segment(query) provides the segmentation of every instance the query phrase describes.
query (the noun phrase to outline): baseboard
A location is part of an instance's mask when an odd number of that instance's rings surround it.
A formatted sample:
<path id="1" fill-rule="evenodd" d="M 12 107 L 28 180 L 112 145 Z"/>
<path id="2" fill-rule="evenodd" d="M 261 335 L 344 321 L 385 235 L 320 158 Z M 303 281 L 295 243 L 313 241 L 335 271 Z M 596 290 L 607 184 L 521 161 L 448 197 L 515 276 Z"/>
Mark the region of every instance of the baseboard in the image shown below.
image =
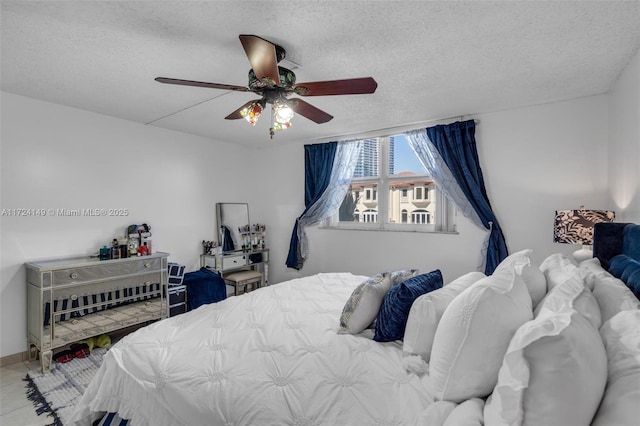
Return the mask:
<path id="1" fill-rule="evenodd" d="M 0 358 L 0 367 L 4 367 L 10 365 L 26 361 L 28 360 L 28 352 L 25 352 L 27 351 L 19 353 L 5 356 Z"/>

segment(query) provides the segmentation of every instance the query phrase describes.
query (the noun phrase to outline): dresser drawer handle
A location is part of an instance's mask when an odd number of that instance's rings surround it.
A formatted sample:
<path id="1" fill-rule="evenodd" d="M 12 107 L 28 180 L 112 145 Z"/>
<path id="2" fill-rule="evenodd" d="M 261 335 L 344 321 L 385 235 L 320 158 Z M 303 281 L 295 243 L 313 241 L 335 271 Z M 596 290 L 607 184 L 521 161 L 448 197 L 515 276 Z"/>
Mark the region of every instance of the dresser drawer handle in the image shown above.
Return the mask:
<path id="1" fill-rule="evenodd" d="M 147 263 L 144 264 L 145 269 L 146 268 L 150 268 L 151 266 L 151 264 L 147 262 Z"/>
<path id="2" fill-rule="evenodd" d="M 74 294 L 75 295 L 72 295 L 71 294 L 70 299 L 74 301 L 78 299 L 78 296 Z"/>
<path id="3" fill-rule="evenodd" d="M 74 272 L 69 275 L 71 279 L 77 279 L 78 275 L 76 272 Z"/>

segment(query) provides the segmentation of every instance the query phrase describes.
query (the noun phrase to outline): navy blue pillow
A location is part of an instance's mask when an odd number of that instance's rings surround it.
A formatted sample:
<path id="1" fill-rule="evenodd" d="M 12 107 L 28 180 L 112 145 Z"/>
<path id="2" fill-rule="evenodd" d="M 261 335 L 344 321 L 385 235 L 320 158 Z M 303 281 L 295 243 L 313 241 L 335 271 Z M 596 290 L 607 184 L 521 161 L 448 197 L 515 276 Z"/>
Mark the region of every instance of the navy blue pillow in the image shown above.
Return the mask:
<path id="1" fill-rule="evenodd" d="M 439 269 L 428 273 L 419 275 L 408 279 L 401 283 L 392 287 L 387 293 L 384 298 L 376 320 L 376 328 L 374 338 L 375 341 L 384 342 L 398 340 L 403 338 L 405 329 L 411 306 L 418 297 L 431 291 L 442 288 L 443 282 L 441 271 Z"/>

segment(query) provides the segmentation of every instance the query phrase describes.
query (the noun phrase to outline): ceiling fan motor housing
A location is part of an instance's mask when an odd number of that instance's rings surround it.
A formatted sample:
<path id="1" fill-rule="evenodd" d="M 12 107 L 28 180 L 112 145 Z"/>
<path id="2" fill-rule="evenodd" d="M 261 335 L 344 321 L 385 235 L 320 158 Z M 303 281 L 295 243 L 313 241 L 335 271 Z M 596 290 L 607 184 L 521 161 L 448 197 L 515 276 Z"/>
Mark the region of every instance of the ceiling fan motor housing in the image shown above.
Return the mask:
<path id="1" fill-rule="evenodd" d="M 266 78 L 262 80 L 258 79 L 255 74 L 253 69 L 250 70 L 248 76 L 248 86 L 251 91 L 260 91 L 264 89 L 264 88 L 277 87 L 284 89 L 291 89 L 295 86 L 296 77 L 294 72 L 286 68 L 282 67 L 278 67 L 280 83 L 281 84 L 277 85 L 271 80 Z"/>

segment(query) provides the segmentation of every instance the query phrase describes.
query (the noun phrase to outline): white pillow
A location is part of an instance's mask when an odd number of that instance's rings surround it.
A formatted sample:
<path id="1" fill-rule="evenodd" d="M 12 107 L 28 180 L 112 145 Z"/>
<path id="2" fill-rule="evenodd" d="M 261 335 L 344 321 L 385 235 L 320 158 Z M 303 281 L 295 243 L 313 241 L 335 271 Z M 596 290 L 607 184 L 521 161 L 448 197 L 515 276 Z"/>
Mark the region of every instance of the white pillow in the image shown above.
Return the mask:
<path id="1" fill-rule="evenodd" d="M 617 314 L 601 328 L 600 333 L 604 343 L 608 359 L 608 381 L 604 396 L 591 426 L 630 425 L 636 425 L 640 419 L 640 332 L 640 310 L 627 310 Z"/>
<path id="2" fill-rule="evenodd" d="M 450 413 L 456 408 L 457 404 L 449 401 L 435 401 L 428 406 L 420 415 L 416 424 L 420 425 L 437 426 L 443 425 Z"/>
<path id="3" fill-rule="evenodd" d="M 366 280 L 355 288 L 345 305 L 340 320 L 340 327 L 338 331 L 339 334 L 356 334 L 362 332 L 373 322 L 377 315 L 385 295 L 392 286 L 391 273 L 383 272 L 376 275 Z"/>
<path id="4" fill-rule="evenodd" d="M 525 324 L 517 331 L 510 344 L 500 370 L 498 383 L 485 405 L 484 416 L 486 425 L 513 425 L 526 426 L 555 425 L 589 425 L 597 409 L 605 388 L 607 377 L 607 359 L 603 343 L 597 330 L 588 320 L 573 309 L 568 307 L 559 313 L 544 308 L 536 319 Z"/>
<path id="5" fill-rule="evenodd" d="M 532 299 L 532 307 L 535 308 L 543 298 L 547 292 L 547 280 L 543 273 L 537 265 L 533 265 L 530 258 L 532 251 L 531 249 L 526 249 L 510 255 L 506 258 L 497 266 L 496 270 L 503 268 L 513 268 L 514 264 L 518 263 L 523 270 L 519 271 Z"/>
<path id="6" fill-rule="evenodd" d="M 463 402 L 454 408 L 445 421 L 442 426 L 484 426 L 484 420 L 483 411 L 485 403 L 483 399 L 477 398 L 473 398 Z"/>
<path id="7" fill-rule="evenodd" d="M 533 317 L 530 296 L 522 279 L 515 269 L 504 268 L 472 285 L 457 296 L 446 309 L 436 330 L 430 361 L 428 382 L 432 392 L 437 399 L 459 402 L 475 397 L 481 398 L 490 394 L 497 381 L 502 359 L 512 337 L 518 328 Z"/>
<path id="8" fill-rule="evenodd" d="M 403 342 L 403 351 L 405 355 L 419 355 L 427 362 L 429 362 L 435 333 L 439 322 L 446 308 L 457 295 L 474 283 L 485 277 L 484 273 L 478 272 L 470 272 L 460 277 L 441 288 L 418 297 L 413 303 L 411 307 L 406 326 Z"/>
<path id="9" fill-rule="evenodd" d="M 561 312 L 565 309 L 570 308 L 574 309 L 590 321 L 597 330 L 602 324 L 600 309 L 596 300 L 592 293 L 583 284 L 579 277 L 572 277 L 554 287 L 547 295 L 534 311 L 534 317 L 537 317 L 542 309 L 547 309 L 553 312 Z"/>
<path id="10" fill-rule="evenodd" d="M 583 279 L 584 285 L 592 291 L 594 290 L 594 284 L 596 279 L 598 275 L 603 274 L 607 274 L 607 271 L 602 267 L 600 262 L 598 258 L 591 258 L 581 262 L 578 267 L 578 271 Z"/>
<path id="11" fill-rule="evenodd" d="M 640 309 L 640 301 L 626 285 L 620 280 L 607 273 L 597 275 L 594 284 L 593 294 L 597 301 L 601 312 L 601 318 L 603 324 L 620 312 L 626 310 L 635 310 Z"/>
<path id="12" fill-rule="evenodd" d="M 578 267 L 574 260 L 561 253 L 556 253 L 549 256 L 541 263 L 540 268 L 544 275 L 547 281 L 547 292 L 551 291 L 555 286 L 565 281 L 573 276 L 579 275 Z"/>

